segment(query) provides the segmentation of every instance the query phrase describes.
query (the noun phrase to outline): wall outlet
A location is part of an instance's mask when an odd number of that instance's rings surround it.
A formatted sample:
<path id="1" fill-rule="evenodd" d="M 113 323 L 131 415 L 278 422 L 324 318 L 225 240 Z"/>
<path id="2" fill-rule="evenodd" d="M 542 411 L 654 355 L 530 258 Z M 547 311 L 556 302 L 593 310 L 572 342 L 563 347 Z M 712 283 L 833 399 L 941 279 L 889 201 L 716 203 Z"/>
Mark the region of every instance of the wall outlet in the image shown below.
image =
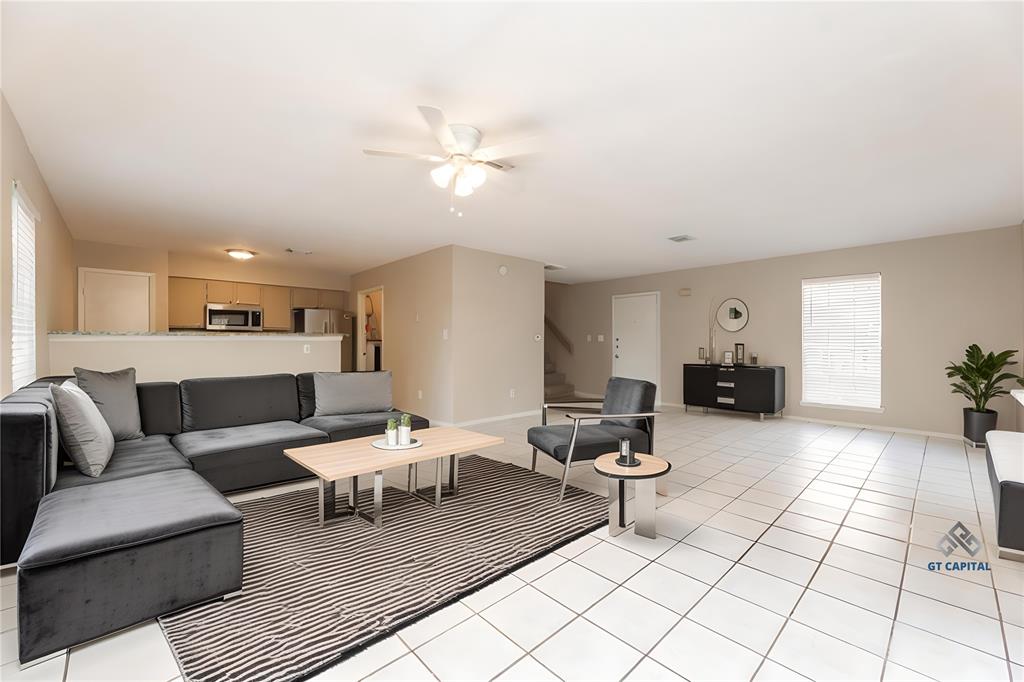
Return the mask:
<path id="1" fill-rule="evenodd" d="M 417 396 L 419 400 L 422 400 L 423 398 L 423 393 L 422 389 L 419 389 L 417 392 Z"/>
<path id="2" fill-rule="evenodd" d="M 310 344 L 304 344 L 303 347 L 303 353 L 306 354 L 310 354 L 311 350 L 311 348 Z"/>
<path id="3" fill-rule="evenodd" d="M 448 328 L 443 328 L 442 333 L 442 339 L 444 340 L 448 340 L 449 336 L 449 332 Z"/>
<path id="4" fill-rule="evenodd" d="M 587 334 L 586 337 L 586 341 L 589 343 L 593 341 L 593 337 L 592 334 Z"/>
<path id="5" fill-rule="evenodd" d="M 420 322 L 420 314 L 417 312 L 415 315 L 415 322 L 418 323 Z"/>
<path id="6" fill-rule="evenodd" d="M 512 400 L 516 398 L 516 390 L 515 388 L 511 388 L 509 392 L 509 396 Z"/>
<path id="7" fill-rule="evenodd" d="M 603 334 L 598 334 L 597 336 L 597 340 L 599 343 L 603 343 L 605 339 Z"/>

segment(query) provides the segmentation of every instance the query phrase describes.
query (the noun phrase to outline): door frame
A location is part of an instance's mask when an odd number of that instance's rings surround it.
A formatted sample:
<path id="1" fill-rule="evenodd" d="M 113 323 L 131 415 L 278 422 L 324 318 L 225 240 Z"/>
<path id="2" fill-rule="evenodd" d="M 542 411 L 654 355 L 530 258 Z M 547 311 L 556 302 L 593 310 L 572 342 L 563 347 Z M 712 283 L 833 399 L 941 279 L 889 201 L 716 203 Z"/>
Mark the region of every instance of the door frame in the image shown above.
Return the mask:
<path id="1" fill-rule="evenodd" d="M 357 344 L 356 351 L 356 371 L 366 371 L 366 333 L 365 328 L 366 324 L 365 320 L 366 316 L 365 299 L 370 293 L 380 291 L 381 305 L 383 308 L 384 302 L 384 285 L 377 285 L 361 290 L 357 291 L 357 319 L 356 340 Z M 383 366 L 383 346 L 381 351 L 381 362 Z"/>
<path id="2" fill-rule="evenodd" d="M 618 294 L 612 295 L 612 326 L 611 330 L 612 346 L 611 350 L 612 358 L 612 376 L 615 376 L 615 350 L 614 345 L 616 336 L 615 315 L 615 302 L 619 299 L 634 298 L 644 296 L 654 296 L 655 304 L 655 369 L 657 390 L 656 395 L 656 404 L 660 404 L 660 398 L 662 394 L 661 367 L 661 327 L 660 320 L 661 316 L 660 291 L 637 292 L 628 294 Z"/>
<path id="3" fill-rule="evenodd" d="M 119 270 L 79 266 L 78 270 L 77 287 L 77 329 L 82 332 L 85 322 L 85 274 L 90 273 L 96 273 L 137 276 L 143 276 L 148 278 L 149 290 L 149 332 L 156 331 L 156 274 L 151 272 Z"/>

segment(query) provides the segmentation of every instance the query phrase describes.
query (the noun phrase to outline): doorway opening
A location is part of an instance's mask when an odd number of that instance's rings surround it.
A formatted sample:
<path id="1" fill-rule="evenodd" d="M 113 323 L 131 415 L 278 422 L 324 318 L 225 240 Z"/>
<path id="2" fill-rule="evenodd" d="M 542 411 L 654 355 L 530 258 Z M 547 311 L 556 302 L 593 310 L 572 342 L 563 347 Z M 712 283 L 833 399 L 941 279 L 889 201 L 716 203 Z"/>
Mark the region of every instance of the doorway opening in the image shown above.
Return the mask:
<path id="1" fill-rule="evenodd" d="M 384 347 L 384 289 L 382 285 L 368 289 L 362 290 L 357 293 L 358 301 L 357 314 L 358 318 L 357 333 L 357 371 L 378 371 L 383 369 Z"/>
<path id="2" fill-rule="evenodd" d="M 155 273 L 78 267 L 78 330 L 83 331 L 124 332 L 152 332 L 156 329 L 155 292 Z"/>

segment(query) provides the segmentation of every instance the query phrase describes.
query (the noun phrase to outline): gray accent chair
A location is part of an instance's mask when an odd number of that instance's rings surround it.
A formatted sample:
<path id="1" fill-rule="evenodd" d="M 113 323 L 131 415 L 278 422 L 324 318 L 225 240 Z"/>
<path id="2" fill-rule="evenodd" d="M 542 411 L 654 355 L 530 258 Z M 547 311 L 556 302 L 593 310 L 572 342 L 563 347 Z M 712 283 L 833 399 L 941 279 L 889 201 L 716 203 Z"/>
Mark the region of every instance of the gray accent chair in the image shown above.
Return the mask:
<path id="1" fill-rule="evenodd" d="M 618 450 L 620 438 L 629 438 L 633 451 L 647 453 L 653 452 L 656 384 L 642 380 L 611 376 L 607 384 L 603 401 L 581 401 L 563 404 L 545 403 L 542 408 L 542 425 L 530 428 L 527 435 L 528 442 L 533 448 L 531 469 L 536 470 L 538 450 L 564 465 L 558 501 L 563 499 L 571 465 L 583 461 L 591 461 L 603 454 Z M 573 424 L 547 425 L 547 413 L 548 409 L 564 409 L 575 411 L 565 415 Z M 587 407 L 586 403 L 601 402 L 601 407 Z"/>

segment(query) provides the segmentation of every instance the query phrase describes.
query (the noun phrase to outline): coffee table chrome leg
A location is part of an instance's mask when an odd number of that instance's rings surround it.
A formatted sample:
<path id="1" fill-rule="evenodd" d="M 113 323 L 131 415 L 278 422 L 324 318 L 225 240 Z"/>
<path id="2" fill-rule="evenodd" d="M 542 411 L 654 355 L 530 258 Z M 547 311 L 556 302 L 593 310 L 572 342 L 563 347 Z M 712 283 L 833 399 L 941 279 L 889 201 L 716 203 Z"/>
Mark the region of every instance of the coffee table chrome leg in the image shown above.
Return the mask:
<path id="1" fill-rule="evenodd" d="M 634 531 L 638 535 L 652 539 L 657 537 L 655 528 L 656 512 L 656 485 L 653 479 L 640 479 L 636 481 L 634 501 L 635 525 Z"/>
<path id="2" fill-rule="evenodd" d="M 448 487 L 448 493 L 453 496 L 458 495 L 459 477 L 459 455 L 455 454 L 450 456 L 449 476 Z"/>
<path id="3" fill-rule="evenodd" d="M 382 527 L 383 481 L 383 471 L 379 470 L 374 473 L 373 495 L 374 503 L 373 525 L 378 529 Z"/>
<path id="4" fill-rule="evenodd" d="M 409 464 L 407 468 L 408 469 L 407 476 L 407 491 L 411 493 L 414 489 L 414 479 L 413 475 L 414 471 L 414 464 Z"/>
<path id="5" fill-rule="evenodd" d="M 336 516 L 335 485 L 334 481 L 326 481 L 322 478 L 318 480 L 318 519 L 320 527 L 324 527 L 327 521 Z"/>
<path id="6" fill-rule="evenodd" d="M 444 458 L 442 457 L 436 460 L 435 482 L 434 491 L 434 505 L 436 508 L 440 508 L 441 502 Z"/>
<path id="7" fill-rule="evenodd" d="M 622 533 L 626 527 L 623 521 L 625 500 L 624 495 L 620 495 L 620 488 L 623 481 L 609 477 L 608 482 L 608 527 L 610 536 L 616 536 Z"/>
<path id="8" fill-rule="evenodd" d="M 354 476 L 350 478 L 349 503 L 350 508 L 354 510 L 358 509 L 358 491 L 359 489 L 358 476 Z"/>

